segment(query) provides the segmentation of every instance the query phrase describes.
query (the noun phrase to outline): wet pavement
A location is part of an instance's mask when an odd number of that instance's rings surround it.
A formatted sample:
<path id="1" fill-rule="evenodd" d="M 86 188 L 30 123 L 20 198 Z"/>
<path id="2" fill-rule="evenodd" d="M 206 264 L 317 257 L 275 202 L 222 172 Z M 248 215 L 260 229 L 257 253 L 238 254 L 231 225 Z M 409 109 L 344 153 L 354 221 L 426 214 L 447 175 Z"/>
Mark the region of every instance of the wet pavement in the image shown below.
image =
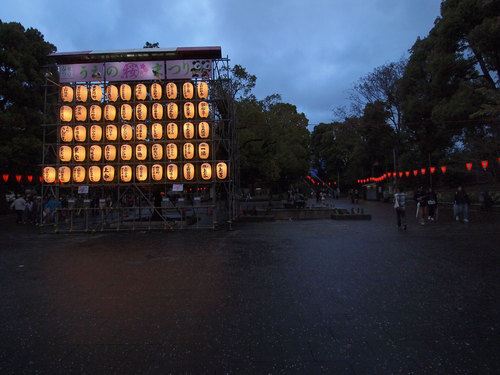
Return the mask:
<path id="1" fill-rule="evenodd" d="M 408 232 L 397 231 L 393 210 L 389 204 L 367 202 L 361 205 L 373 217 L 371 221 L 284 221 L 243 224 L 230 231 L 137 232 L 84 234 L 39 234 L 30 227 L 11 224 L 13 217 L 0 217 L 2 241 L 0 247 L 0 374 L 68 374 L 72 373 L 163 374 L 281 374 L 491 374 L 500 372 L 499 253 L 500 227 L 498 221 L 476 216 L 469 224 L 453 222 L 444 209 L 440 221 L 419 227 L 410 211 Z M 345 202 L 336 202 L 336 206 L 351 206 Z"/>

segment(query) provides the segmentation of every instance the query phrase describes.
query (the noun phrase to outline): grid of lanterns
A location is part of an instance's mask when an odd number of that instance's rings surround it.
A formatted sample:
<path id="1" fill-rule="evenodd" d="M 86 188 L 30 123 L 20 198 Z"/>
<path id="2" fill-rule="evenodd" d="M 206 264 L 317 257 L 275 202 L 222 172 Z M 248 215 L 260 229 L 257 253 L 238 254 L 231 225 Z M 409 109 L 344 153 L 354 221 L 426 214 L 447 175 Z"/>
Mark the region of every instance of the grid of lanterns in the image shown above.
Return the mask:
<path id="1" fill-rule="evenodd" d="M 226 162 L 213 160 L 212 149 L 211 109 L 208 101 L 209 91 L 208 85 L 205 81 L 186 82 L 151 83 L 148 88 L 144 83 L 127 83 L 103 85 L 98 84 L 88 85 L 64 86 L 60 89 L 58 166 L 48 166 L 43 169 L 43 180 L 47 183 L 58 181 L 62 183 L 105 182 L 130 182 L 135 180 L 139 182 L 178 182 L 222 180 L 227 178 L 228 168 Z"/>

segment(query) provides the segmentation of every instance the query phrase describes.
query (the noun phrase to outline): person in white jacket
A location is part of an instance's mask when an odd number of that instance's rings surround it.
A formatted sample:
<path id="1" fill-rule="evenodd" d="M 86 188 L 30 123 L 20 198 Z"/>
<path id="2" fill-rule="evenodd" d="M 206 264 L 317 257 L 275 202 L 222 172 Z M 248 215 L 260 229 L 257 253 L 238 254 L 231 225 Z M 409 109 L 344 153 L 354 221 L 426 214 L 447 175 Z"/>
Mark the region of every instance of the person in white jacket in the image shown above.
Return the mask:
<path id="1" fill-rule="evenodd" d="M 16 223 L 24 223 L 24 219 L 23 216 L 26 204 L 25 200 L 22 196 L 18 196 L 12 203 L 10 207 L 10 208 L 15 210 L 17 214 Z"/>

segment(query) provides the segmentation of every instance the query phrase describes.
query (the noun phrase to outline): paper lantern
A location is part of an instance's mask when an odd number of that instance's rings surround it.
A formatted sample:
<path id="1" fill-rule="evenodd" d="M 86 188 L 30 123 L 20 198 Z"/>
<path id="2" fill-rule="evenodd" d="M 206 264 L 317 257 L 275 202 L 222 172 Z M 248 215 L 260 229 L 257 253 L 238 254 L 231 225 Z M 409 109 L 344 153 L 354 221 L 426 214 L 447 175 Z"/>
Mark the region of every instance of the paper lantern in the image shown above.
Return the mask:
<path id="1" fill-rule="evenodd" d="M 418 172 L 418 170 L 413 170 L 414 177 L 415 176 L 417 176 Z"/>
<path id="2" fill-rule="evenodd" d="M 80 102 L 86 102 L 88 97 L 88 91 L 86 86 L 78 85 L 76 88 L 76 100 Z"/>
<path id="3" fill-rule="evenodd" d="M 194 125 L 190 122 L 188 122 L 183 125 L 183 130 L 184 138 L 187 139 L 192 139 L 194 136 Z"/>
<path id="4" fill-rule="evenodd" d="M 92 182 L 99 182 L 101 178 L 101 170 L 99 166 L 95 166 L 95 165 L 90 167 L 88 172 L 89 174 L 89 180 Z"/>
<path id="5" fill-rule="evenodd" d="M 151 132 L 153 139 L 158 140 L 162 138 L 163 136 L 163 126 L 159 123 L 154 123 L 151 128 Z"/>
<path id="6" fill-rule="evenodd" d="M 421 170 L 421 174 L 424 175 L 426 172 L 426 168 L 422 168 Z"/>
<path id="7" fill-rule="evenodd" d="M 61 126 L 60 131 L 60 137 L 63 142 L 71 142 L 73 139 L 73 129 L 69 126 L 68 126 L 64 125 L 66 126 Z"/>
<path id="8" fill-rule="evenodd" d="M 102 89 L 100 85 L 93 85 L 91 86 L 90 95 L 92 100 L 95 101 L 99 101 L 99 103 L 102 99 L 103 93 Z"/>
<path id="9" fill-rule="evenodd" d="M 51 167 L 45 167 L 43 170 L 43 181 L 44 179 L 45 183 L 49 183 L 49 184 L 54 182 L 56 177 L 56 172 L 55 168 Z"/>
<path id="10" fill-rule="evenodd" d="M 194 145 L 191 143 L 185 143 L 183 147 L 183 151 L 184 159 L 192 159 L 194 156 Z"/>
<path id="11" fill-rule="evenodd" d="M 135 111 L 136 119 L 140 121 L 144 121 L 146 119 L 147 115 L 147 106 L 142 103 L 141 103 L 136 106 Z"/>
<path id="12" fill-rule="evenodd" d="M 481 162 L 482 166 L 484 170 L 486 170 L 488 165 L 488 160 L 484 160 L 482 161 Z"/>
<path id="13" fill-rule="evenodd" d="M 154 164 L 151 168 L 151 176 L 154 181 L 158 181 L 162 180 L 163 176 L 163 170 L 162 166 L 158 164 Z"/>
<path id="14" fill-rule="evenodd" d="M 146 145 L 142 144 L 137 144 L 135 150 L 136 155 L 135 155 L 138 160 L 145 160 L 147 157 L 147 149 Z"/>
<path id="15" fill-rule="evenodd" d="M 76 166 L 73 168 L 72 177 L 74 182 L 79 183 L 83 182 L 85 179 L 86 171 L 84 167 L 82 166 Z"/>
<path id="16" fill-rule="evenodd" d="M 121 145 L 120 150 L 121 159 L 126 161 L 131 160 L 132 156 L 132 146 L 128 144 L 123 144 L 125 145 Z"/>
<path id="17" fill-rule="evenodd" d="M 410 173 L 410 171 L 405 171 L 406 178 L 407 177 L 409 177 Z"/>
<path id="18" fill-rule="evenodd" d="M 72 149 L 68 146 L 61 146 L 59 149 L 59 159 L 64 162 L 66 162 L 71 161 L 72 153 Z"/>
<path id="19" fill-rule="evenodd" d="M 176 99 L 177 97 L 177 87 L 175 83 L 171 82 L 168 82 L 166 86 L 166 94 L 168 99 Z"/>
<path id="20" fill-rule="evenodd" d="M 166 155 L 167 159 L 171 160 L 175 160 L 177 157 L 178 153 L 177 149 L 177 145 L 173 143 L 169 143 L 166 147 Z"/>
<path id="21" fill-rule="evenodd" d="M 183 97 L 186 99 L 191 99 L 193 98 L 194 90 L 192 83 L 188 82 L 185 82 L 183 85 Z"/>
<path id="22" fill-rule="evenodd" d="M 473 163 L 466 163 L 466 167 L 468 171 L 471 171 Z"/>
<path id="23" fill-rule="evenodd" d="M 157 83 L 153 83 L 150 88 L 151 96 L 153 100 L 160 100 L 162 97 L 162 87 L 161 85 Z"/>
<path id="24" fill-rule="evenodd" d="M 61 94 L 61 100 L 64 102 L 71 102 L 73 101 L 74 93 L 74 89 L 69 86 L 62 86 L 61 89 L 60 96 Z"/>
<path id="25" fill-rule="evenodd" d="M 130 182 L 132 178 L 132 169 L 130 166 L 126 165 L 120 167 L 120 177 L 121 181 L 126 182 Z"/>
<path id="26" fill-rule="evenodd" d="M 176 180 L 178 176 L 178 169 L 177 165 L 173 164 L 169 164 L 166 169 L 167 173 L 167 178 L 170 180 Z"/>
<path id="27" fill-rule="evenodd" d="M 210 180 L 211 178 L 211 165 L 208 163 L 203 163 L 200 168 L 201 168 L 201 176 L 203 180 Z"/>
<path id="28" fill-rule="evenodd" d="M 188 163 L 184 165 L 183 170 L 184 179 L 188 181 L 192 180 L 194 178 L 195 172 L 195 168 L 193 164 L 189 163 Z"/>
<path id="29" fill-rule="evenodd" d="M 227 164 L 223 162 L 219 162 L 218 164 L 217 162 L 216 168 L 217 178 L 222 180 L 227 178 Z"/>
<path id="30" fill-rule="evenodd" d="M 27 178 L 30 184 L 32 182 L 33 178 L 33 176 L 32 175 L 28 175 Z"/>
<path id="31" fill-rule="evenodd" d="M 440 168 L 443 174 L 445 174 L 446 173 L 447 167 L 445 166 L 441 166 Z"/>
<path id="32" fill-rule="evenodd" d="M 113 166 L 109 165 L 105 165 L 103 168 L 102 172 L 103 176 L 103 180 L 107 182 L 111 182 L 114 180 L 115 170 Z"/>
<path id="33" fill-rule="evenodd" d="M 176 119 L 178 115 L 178 107 L 176 103 L 168 103 L 167 108 L 167 115 L 169 119 Z"/>
<path id="34" fill-rule="evenodd" d="M 403 176 L 403 172 L 400 172 L 398 173 L 400 178 L 404 177 Z"/>
<path id="35" fill-rule="evenodd" d="M 155 160 L 161 160 L 163 157 L 163 146 L 160 144 L 157 143 L 152 145 L 151 150 L 152 158 Z"/>
<path id="36" fill-rule="evenodd" d="M 81 105 L 77 105 L 75 108 L 74 115 L 75 113 L 75 119 L 78 121 L 82 121 L 80 122 L 86 121 L 87 115 L 87 109 L 85 106 Z"/>
<path id="37" fill-rule="evenodd" d="M 146 125 L 141 123 L 142 124 L 137 124 L 136 127 L 135 131 L 136 133 L 136 140 L 145 140 L 147 136 L 147 127 Z"/>
<path id="38" fill-rule="evenodd" d="M 200 122 L 198 126 L 198 131 L 200 139 L 201 138 L 208 138 L 210 132 L 210 128 L 208 123 L 206 122 Z"/>
<path id="39" fill-rule="evenodd" d="M 71 176 L 71 172 L 70 168 L 66 166 L 61 166 L 63 167 L 59 167 L 58 172 L 58 178 L 59 182 L 64 183 L 68 183 L 70 180 Z"/>
<path id="40" fill-rule="evenodd" d="M 61 106 L 60 111 L 60 120 L 64 122 L 70 122 L 72 119 L 72 108 L 68 106 Z"/>
<path id="41" fill-rule="evenodd" d="M 80 162 L 85 160 L 86 154 L 86 148 L 83 146 L 75 146 L 73 149 L 73 158 L 76 162 Z"/>
<path id="42" fill-rule="evenodd" d="M 114 85 L 110 85 L 106 87 L 106 94 L 108 101 L 115 102 L 117 101 L 118 97 L 118 88 Z"/>
<path id="43" fill-rule="evenodd" d="M 92 141 L 97 142 L 101 141 L 102 137 L 102 127 L 98 125 L 92 125 L 90 128 L 90 137 Z"/>
<path id="44" fill-rule="evenodd" d="M 101 121 L 102 115 L 102 110 L 100 106 L 98 105 L 91 105 L 89 112 L 91 121 L 93 121 L 97 122 Z M 76 116 L 76 108 L 75 110 L 75 118 Z"/>
<path id="45" fill-rule="evenodd" d="M 158 120 L 164 119 L 163 118 L 163 105 L 159 103 L 154 103 L 152 107 L 152 115 L 153 119 Z"/>
<path id="46" fill-rule="evenodd" d="M 142 100 L 146 99 L 147 93 L 147 89 L 145 85 L 141 83 L 140 83 L 135 86 L 135 96 L 137 100 Z"/>
<path id="47" fill-rule="evenodd" d="M 116 117 L 116 108 L 114 105 L 108 104 L 104 106 L 104 117 L 106 121 L 114 121 Z"/>
<path id="48" fill-rule="evenodd" d="M 203 118 L 207 118 L 209 115 L 209 106 L 207 102 L 206 102 L 203 101 L 198 104 L 198 112 L 200 117 Z"/>
<path id="49" fill-rule="evenodd" d="M 120 92 L 120 98 L 124 101 L 129 101 L 131 98 L 132 90 L 131 92 L 131 87 L 127 84 L 124 84 L 120 85 L 119 94 Z"/>
<path id="50" fill-rule="evenodd" d="M 202 81 L 203 82 L 199 82 L 197 86 L 197 93 L 199 98 L 202 99 L 206 99 L 208 96 L 208 85 L 207 83 Z"/>
<path id="51" fill-rule="evenodd" d="M 116 158 L 116 147 L 113 145 L 106 145 L 104 149 L 104 154 L 105 160 L 110 161 L 114 161 Z"/>
<path id="52" fill-rule="evenodd" d="M 117 128 L 115 125 L 111 124 L 108 125 L 107 124 L 105 129 L 106 135 L 106 139 L 109 141 L 115 141 L 117 138 Z"/>
<path id="53" fill-rule="evenodd" d="M 96 162 L 101 160 L 102 156 L 102 150 L 101 146 L 97 145 L 91 145 L 89 149 L 89 159 L 92 161 Z"/>
<path id="54" fill-rule="evenodd" d="M 76 125 L 74 129 L 74 139 L 79 142 L 84 142 L 86 139 L 86 130 L 85 126 L 80 125 Z"/>
<path id="55" fill-rule="evenodd" d="M 132 126 L 128 124 L 125 124 L 121 126 L 121 136 L 122 140 L 127 141 L 133 140 L 132 139 L 133 135 L 133 131 Z"/>
<path id="56" fill-rule="evenodd" d="M 168 139 L 176 139 L 178 136 L 178 128 L 177 124 L 173 123 L 168 123 L 167 126 L 166 130 Z"/>
<path id="57" fill-rule="evenodd" d="M 208 159 L 209 155 L 209 146 L 207 143 L 203 142 L 198 145 L 198 155 L 200 159 Z"/>
<path id="58" fill-rule="evenodd" d="M 132 118 L 132 107 L 128 104 L 122 104 L 120 108 L 120 115 L 122 120 L 126 121 L 130 121 Z"/>
<path id="59" fill-rule="evenodd" d="M 147 178 L 147 167 L 144 165 L 137 165 L 136 168 L 136 179 L 139 181 L 145 181 Z"/>
<path id="60" fill-rule="evenodd" d="M 436 168 L 435 167 L 431 167 L 429 168 L 432 175 L 433 173 L 434 175 L 435 171 Z"/>
<path id="61" fill-rule="evenodd" d="M 194 104 L 190 102 L 186 102 L 184 105 L 184 114 L 185 118 L 190 119 L 194 118 L 195 113 Z"/>

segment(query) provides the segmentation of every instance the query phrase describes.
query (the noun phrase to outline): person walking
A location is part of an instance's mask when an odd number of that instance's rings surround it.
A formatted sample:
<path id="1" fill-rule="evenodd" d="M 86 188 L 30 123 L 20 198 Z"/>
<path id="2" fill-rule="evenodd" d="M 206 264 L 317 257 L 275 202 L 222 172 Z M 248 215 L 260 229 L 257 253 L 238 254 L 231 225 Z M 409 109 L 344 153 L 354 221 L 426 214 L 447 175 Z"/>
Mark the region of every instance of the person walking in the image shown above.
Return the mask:
<path id="1" fill-rule="evenodd" d="M 461 218 L 463 222 L 468 222 L 468 207 L 470 204 L 470 199 L 465 191 L 462 186 L 458 186 L 457 192 L 455 193 L 454 202 L 454 214 L 456 221 L 460 221 Z"/>
<path id="2" fill-rule="evenodd" d="M 10 207 L 12 209 L 14 209 L 17 215 L 16 218 L 16 223 L 24 224 L 24 219 L 23 217 L 25 209 L 26 203 L 25 199 L 21 196 L 18 196 L 12 203 Z"/>
<path id="3" fill-rule="evenodd" d="M 399 187 L 398 191 L 394 196 L 394 207 L 396 211 L 398 229 L 400 229 L 403 224 L 403 228 L 405 231 L 407 230 L 406 215 L 405 205 L 406 201 L 406 195 L 403 188 Z"/>
<path id="4" fill-rule="evenodd" d="M 429 188 L 427 194 L 428 219 L 429 221 L 433 221 L 437 220 L 437 203 L 438 205 L 437 195 L 433 190 L 432 188 Z"/>
<path id="5" fill-rule="evenodd" d="M 416 202 L 417 208 L 417 212 L 416 216 L 420 224 L 423 225 L 425 224 L 425 220 L 427 212 L 427 201 L 426 194 L 422 185 L 415 191 L 414 195 L 414 199 Z"/>

